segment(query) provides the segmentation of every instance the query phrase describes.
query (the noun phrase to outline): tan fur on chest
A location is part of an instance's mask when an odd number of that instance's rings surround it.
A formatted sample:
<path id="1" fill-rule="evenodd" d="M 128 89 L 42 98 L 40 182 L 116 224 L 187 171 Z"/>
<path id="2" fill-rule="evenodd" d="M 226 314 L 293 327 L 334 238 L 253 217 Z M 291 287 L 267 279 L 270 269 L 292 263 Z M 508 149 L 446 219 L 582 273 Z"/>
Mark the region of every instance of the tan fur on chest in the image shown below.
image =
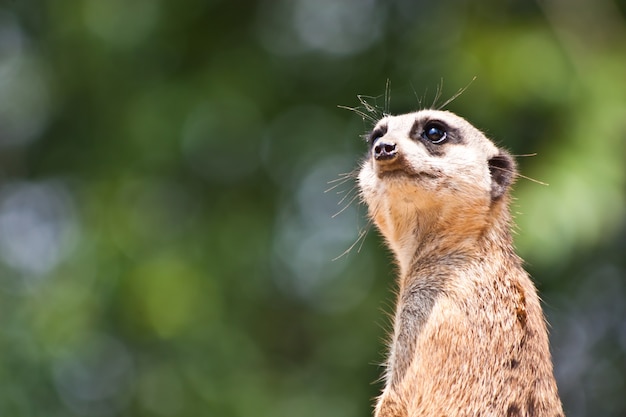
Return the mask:
<path id="1" fill-rule="evenodd" d="M 359 177 L 359 185 L 371 217 L 394 253 L 399 266 L 398 297 L 386 374 L 386 385 L 377 403 L 375 416 L 559 416 L 563 414 L 554 379 L 545 323 L 536 290 L 513 250 L 511 241 L 508 188 L 515 174 L 515 163 L 508 153 L 496 147 L 483 134 L 461 118 L 451 113 L 426 110 L 401 116 L 387 117 L 380 121 L 370 135 L 370 152 L 362 167 Z"/>

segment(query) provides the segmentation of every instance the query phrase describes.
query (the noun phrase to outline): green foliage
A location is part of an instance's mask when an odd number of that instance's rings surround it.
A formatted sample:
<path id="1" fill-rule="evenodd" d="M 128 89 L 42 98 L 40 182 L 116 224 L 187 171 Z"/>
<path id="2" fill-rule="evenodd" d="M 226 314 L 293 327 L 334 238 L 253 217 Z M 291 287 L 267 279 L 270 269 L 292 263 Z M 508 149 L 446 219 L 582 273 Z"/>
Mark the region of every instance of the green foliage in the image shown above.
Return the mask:
<path id="1" fill-rule="evenodd" d="M 568 416 L 626 414 L 626 302 L 626 118 L 625 2 L 591 1 L 502 2 L 339 0 L 259 0 L 246 3 L 192 0 L 79 0 L 4 1 L 0 2 L 0 204 L 0 414 L 10 416 L 368 416 L 376 392 L 388 320 L 381 311 L 393 304 L 391 259 L 360 208 L 352 175 L 365 149 L 359 139 L 371 123 L 336 106 L 360 106 L 356 94 L 370 95 L 366 102 L 396 114 L 431 105 L 439 85 L 445 99 L 477 77 L 467 91 L 448 106 L 517 154 L 523 175 L 551 185 L 545 186 L 521 177 L 516 184 L 517 244 L 546 301 L 558 380 Z M 383 108 L 386 80 L 392 81 L 390 109 Z"/>

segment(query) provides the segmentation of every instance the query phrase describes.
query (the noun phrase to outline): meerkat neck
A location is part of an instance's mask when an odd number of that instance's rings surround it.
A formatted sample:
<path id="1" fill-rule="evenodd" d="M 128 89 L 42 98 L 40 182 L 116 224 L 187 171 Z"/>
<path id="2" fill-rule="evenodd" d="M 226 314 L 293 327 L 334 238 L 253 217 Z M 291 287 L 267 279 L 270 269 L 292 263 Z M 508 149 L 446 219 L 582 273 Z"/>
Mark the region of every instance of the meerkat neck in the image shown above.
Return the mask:
<path id="1" fill-rule="evenodd" d="M 478 204 L 470 210 L 462 211 L 458 210 L 450 213 L 438 209 L 417 215 L 413 224 L 395 228 L 395 230 L 405 230 L 404 234 L 397 233 L 391 238 L 387 235 L 387 241 L 395 256 L 400 269 L 399 276 L 402 281 L 408 279 L 417 271 L 433 263 L 441 267 L 447 267 L 454 268 L 479 256 L 497 252 L 514 254 L 510 230 L 511 220 L 505 201 L 497 201 L 488 211 L 480 212 Z"/>

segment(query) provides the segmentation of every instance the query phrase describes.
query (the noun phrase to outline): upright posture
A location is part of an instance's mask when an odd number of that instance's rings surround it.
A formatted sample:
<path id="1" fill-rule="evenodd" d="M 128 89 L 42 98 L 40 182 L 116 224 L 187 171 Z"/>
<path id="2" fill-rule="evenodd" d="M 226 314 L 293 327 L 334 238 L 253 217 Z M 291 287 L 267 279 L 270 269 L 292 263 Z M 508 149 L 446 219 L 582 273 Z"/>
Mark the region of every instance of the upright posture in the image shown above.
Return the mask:
<path id="1" fill-rule="evenodd" d="M 466 120 L 450 112 L 423 110 L 411 114 L 383 117 L 369 135 L 369 152 L 359 174 L 359 185 L 371 217 L 395 255 L 399 271 L 398 296 L 386 373 L 386 385 L 376 405 L 375 417 L 535 416 L 564 416 L 553 373 L 546 326 L 537 293 L 512 246 L 509 188 L 516 174 L 515 162 L 507 152 L 498 148 Z"/>

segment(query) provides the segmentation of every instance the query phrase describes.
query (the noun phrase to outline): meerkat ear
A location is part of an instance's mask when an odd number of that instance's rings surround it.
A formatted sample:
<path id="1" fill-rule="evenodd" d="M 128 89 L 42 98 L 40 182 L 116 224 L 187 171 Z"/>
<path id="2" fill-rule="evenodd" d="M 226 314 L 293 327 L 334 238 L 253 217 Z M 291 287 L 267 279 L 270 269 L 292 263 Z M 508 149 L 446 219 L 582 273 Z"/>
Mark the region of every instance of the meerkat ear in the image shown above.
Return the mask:
<path id="1" fill-rule="evenodd" d="M 502 149 L 499 149 L 499 153 L 491 158 L 488 161 L 491 178 L 491 196 L 494 201 L 502 197 L 513 182 L 517 173 L 515 160 L 508 152 Z"/>

